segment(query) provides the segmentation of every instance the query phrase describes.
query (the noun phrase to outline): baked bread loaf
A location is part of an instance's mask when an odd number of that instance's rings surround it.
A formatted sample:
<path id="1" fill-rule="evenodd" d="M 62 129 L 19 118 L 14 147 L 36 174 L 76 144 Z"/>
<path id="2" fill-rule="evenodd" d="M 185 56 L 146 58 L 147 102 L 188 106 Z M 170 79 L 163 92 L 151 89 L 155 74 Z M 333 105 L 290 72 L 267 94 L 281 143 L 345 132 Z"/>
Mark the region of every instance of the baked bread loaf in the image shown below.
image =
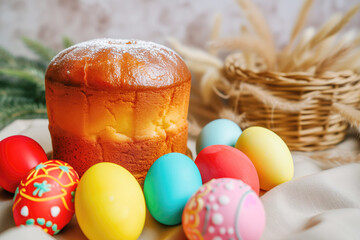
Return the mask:
<path id="1" fill-rule="evenodd" d="M 66 161 L 81 175 L 91 166 L 99 162 L 113 162 L 121 165 L 127 169 L 142 183 L 149 168 L 158 157 L 170 152 L 187 153 L 187 133 L 188 129 L 187 118 L 191 81 L 191 75 L 183 60 L 173 51 L 163 46 L 150 42 L 133 40 L 97 39 L 78 44 L 64 50 L 54 57 L 47 69 L 45 77 L 46 99 L 54 159 L 60 159 Z"/>

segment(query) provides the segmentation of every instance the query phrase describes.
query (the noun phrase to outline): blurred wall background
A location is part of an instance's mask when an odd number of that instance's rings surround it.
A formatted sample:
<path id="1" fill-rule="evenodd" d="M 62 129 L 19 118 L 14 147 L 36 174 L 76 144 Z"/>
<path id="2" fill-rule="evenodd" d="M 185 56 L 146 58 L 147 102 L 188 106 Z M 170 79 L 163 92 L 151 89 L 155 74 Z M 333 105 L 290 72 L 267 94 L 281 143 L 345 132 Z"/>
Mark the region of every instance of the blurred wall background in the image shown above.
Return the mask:
<path id="1" fill-rule="evenodd" d="M 39 41 L 58 50 L 61 50 L 61 40 L 64 35 L 76 42 L 84 41 L 90 39 L 103 37 L 122 38 L 137 38 L 166 44 L 166 36 L 172 36 L 189 45 L 203 47 L 209 38 L 215 14 L 219 13 L 223 15 L 223 26 L 221 32 L 221 36 L 229 36 L 239 34 L 240 24 L 244 22 L 244 15 L 235 0 L 134 0 L 130 1 L 120 0 L 48 0 L 44 1 L 36 0 L 0 0 L 0 44 L 17 55 L 31 55 L 20 39 L 22 35 Z M 254 0 L 264 14 L 274 35 L 276 43 L 279 48 L 287 42 L 294 22 L 302 4 L 303 0 Z M 315 0 L 308 21 L 308 26 L 320 27 L 332 14 L 339 11 L 343 13 L 360 1 L 358 0 Z M 360 28 L 360 14 L 357 14 L 348 27 Z"/>

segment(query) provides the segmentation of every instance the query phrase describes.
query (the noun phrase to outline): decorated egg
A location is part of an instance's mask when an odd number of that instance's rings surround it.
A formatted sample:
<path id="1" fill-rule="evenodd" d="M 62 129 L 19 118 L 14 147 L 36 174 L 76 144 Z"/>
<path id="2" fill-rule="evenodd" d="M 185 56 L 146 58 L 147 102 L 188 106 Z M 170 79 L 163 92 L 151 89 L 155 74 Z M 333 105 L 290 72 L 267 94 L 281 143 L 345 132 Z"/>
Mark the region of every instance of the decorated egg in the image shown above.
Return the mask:
<path id="1" fill-rule="evenodd" d="M 251 187 L 255 193 L 259 194 L 260 189 L 259 184 L 259 180 L 257 172 L 253 164 L 249 158 L 242 152 L 235 148 L 225 145 L 213 145 L 205 148 L 196 156 L 195 162 L 200 172 L 204 184 L 205 183 L 215 178 L 232 178 L 239 179 L 251 186 Z"/>
<path id="2" fill-rule="evenodd" d="M 44 231 L 52 235 L 58 233 L 71 219 L 74 213 L 74 198 L 75 192 L 79 179 L 78 175 L 72 167 L 63 161 L 55 160 L 51 160 L 46 162 L 41 163 L 31 170 L 28 175 L 21 182 L 15 193 L 13 207 L 13 215 L 16 225 L 37 225 L 43 228 Z"/>
<path id="3" fill-rule="evenodd" d="M 226 119 L 218 119 L 213 121 L 212 121 L 205 126 L 200 133 L 197 139 L 196 144 L 196 148 L 197 154 L 203 149 L 208 146 L 213 145 L 226 145 L 234 147 L 237 140 L 242 132 L 241 128 L 234 122 L 230 120 Z"/>
<path id="4" fill-rule="evenodd" d="M 212 180 L 204 185 L 190 198 L 185 207 L 182 216 L 183 220 L 182 224 L 185 234 L 189 240 L 196 240 L 200 239 L 209 240 L 233 239 L 252 240 L 260 239 L 265 227 L 265 212 L 261 201 L 256 193 L 246 184 L 240 180 L 228 178 L 221 178 Z"/>
<path id="5" fill-rule="evenodd" d="M 10 192 L 14 193 L 21 180 L 25 177 L 32 168 L 36 166 L 40 163 L 48 160 L 46 154 L 40 145 L 34 140 L 28 137 L 20 135 L 14 135 L 16 136 L 11 136 L 4 139 L 0 142 L 0 186 L 6 190 Z"/>
<path id="6" fill-rule="evenodd" d="M 256 126 L 247 128 L 240 136 L 236 144 L 236 148 L 240 150 L 248 156 L 253 163 L 259 175 L 260 188 L 264 190 L 269 190 L 277 185 L 288 181 L 292 179 L 294 174 L 294 168 L 292 156 L 285 142 L 275 133 L 265 128 Z"/>
<path id="7" fill-rule="evenodd" d="M 202 184 L 200 173 L 193 161 L 185 155 L 180 153 L 169 153 L 157 159 L 150 168 L 146 176 L 144 184 L 144 193 L 147 207 L 151 215 L 159 222 L 166 225 L 175 225 L 181 223 L 182 212 L 185 205 L 188 200 L 197 190 Z"/>
<path id="8" fill-rule="evenodd" d="M 87 170 L 81 178 L 76 192 L 75 201 L 75 210 L 78 223 L 82 231 L 88 239 L 137 239 L 140 235 L 143 229 L 145 222 L 146 211 L 144 195 L 139 184 L 133 175 L 121 166 L 113 163 L 103 162 L 94 165 Z"/>

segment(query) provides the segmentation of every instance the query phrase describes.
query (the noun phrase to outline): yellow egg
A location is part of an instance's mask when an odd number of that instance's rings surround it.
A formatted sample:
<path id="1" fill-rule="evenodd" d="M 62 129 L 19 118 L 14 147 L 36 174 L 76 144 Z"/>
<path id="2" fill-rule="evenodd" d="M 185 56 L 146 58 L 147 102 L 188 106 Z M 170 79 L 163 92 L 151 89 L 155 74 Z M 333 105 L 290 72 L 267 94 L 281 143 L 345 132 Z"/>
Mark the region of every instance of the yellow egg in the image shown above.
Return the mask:
<path id="1" fill-rule="evenodd" d="M 288 181 L 292 179 L 294 174 L 294 168 L 292 156 L 285 142 L 276 134 L 270 130 L 262 127 L 249 127 L 241 134 L 235 146 L 238 149 L 247 155 L 253 163 L 258 173 L 260 184 L 260 188 L 264 190 L 268 190 L 280 184 Z"/>
<path id="2" fill-rule="evenodd" d="M 75 212 L 80 228 L 88 239 L 96 240 L 97 239 L 137 239 L 140 235 L 144 227 L 146 211 L 144 195 L 140 186 L 136 180 L 125 168 L 113 163 L 102 162 L 95 165 L 88 169 L 82 177 L 78 185 L 75 196 Z"/>

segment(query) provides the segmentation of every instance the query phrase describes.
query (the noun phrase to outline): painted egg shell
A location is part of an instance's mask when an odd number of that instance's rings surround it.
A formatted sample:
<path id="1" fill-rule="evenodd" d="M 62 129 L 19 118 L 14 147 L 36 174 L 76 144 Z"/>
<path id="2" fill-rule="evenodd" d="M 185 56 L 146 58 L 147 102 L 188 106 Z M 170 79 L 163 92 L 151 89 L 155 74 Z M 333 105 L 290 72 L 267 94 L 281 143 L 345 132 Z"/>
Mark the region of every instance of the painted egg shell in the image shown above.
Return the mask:
<path id="1" fill-rule="evenodd" d="M 181 223 L 181 218 L 183 209 L 189 198 L 201 187 L 202 183 L 201 176 L 198 169 L 192 160 L 184 154 L 176 153 L 169 153 L 156 160 L 147 173 L 144 184 L 144 191 L 147 207 L 152 216 L 159 222 L 166 225 L 175 225 Z"/>
<path id="2" fill-rule="evenodd" d="M 200 172 L 204 184 L 205 183 L 215 178 L 232 178 L 239 179 L 251 186 L 251 187 L 258 195 L 260 190 L 259 184 L 259 180 L 257 172 L 253 164 L 249 158 L 242 152 L 235 148 L 225 145 L 214 145 L 207 147 L 200 152 L 195 160 L 195 164 L 196 164 Z"/>
<path id="3" fill-rule="evenodd" d="M 208 146 L 213 145 L 226 145 L 234 147 L 236 143 L 237 139 L 238 139 L 242 132 L 241 128 L 234 122 L 230 120 L 226 119 L 218 119 L 213 121 L 212 121 L 205 126 L 200 133 L 197 139 L 196 144 L 196 148 L 197 154 L 203 149 Z"/>
<path id="4" fill-rule="evenodd" d="M 276 134 L 270 130 L 262 127 L 249 127 L 240 136 L 236 144 L 236 148 L 240 150 L 248 156 L 253 163 L 258 172 L 260 184 L 260 188 L 264 190 L 268 190 L 280 184 L 288 181 L 292 179 L 294 174 L 294 168 L 292 156 L 285 142 Z"/>
<path id="5" fill-rule="evenodd" d="M 113 163 L 103 162 L 94 165 L 87 170 L 81 178 L 76 192 L 75 201 L 75 210 L 78 223 L 82 231 L 88 239 L 137 239 L 140 235 L 144 227 L 146 214 L 145 199 L 141 187 L 133 175 L 127 170 L 121 166 Z"/>
<path id="6" fill-rule="evenodd" d="M 51 160 L 40 164 L 30 171 L 27 177 L 24 178 L 21 182 L 15 193 L 13 207 L 13 214 L 16 225 L 37 225 L 43 228 L 44 231 L 52 235 L 58 233 L 71 219 L 74 213 L 74 198 L 75 192 L 79 179 L 78 175 L 72 167 L 63 161 L 55 160 Z"/>
<path id="7" fill-rule="evenodd" d="M 15 135 L 3 139 L 0 143 L 0 186 L 6 190 L 10 192 L 14 193 L 20 182 L 27 175 L 30 170 L 40 163 L 48 160 L 46 154 L 40 145 L 34 140 L 28 137 L 20 135 Z"/>
<path id="8" fill-rule="evenodd" d="M 220 179 L 215 179 L 205 184 L 197 191 L 195 195 L 190 198 L 184 209 L 183 216 L 183 228 L 186 235 L 190 240 L 197 240 L 202 239 L 207 240 L 220 239 L 232 239 L 253 240 L 260 239 L 265 227 L 265 213 L 262 203 L 256 193 L 246 184 L 240 180 L 228 178 L 222 178 Z"/>

